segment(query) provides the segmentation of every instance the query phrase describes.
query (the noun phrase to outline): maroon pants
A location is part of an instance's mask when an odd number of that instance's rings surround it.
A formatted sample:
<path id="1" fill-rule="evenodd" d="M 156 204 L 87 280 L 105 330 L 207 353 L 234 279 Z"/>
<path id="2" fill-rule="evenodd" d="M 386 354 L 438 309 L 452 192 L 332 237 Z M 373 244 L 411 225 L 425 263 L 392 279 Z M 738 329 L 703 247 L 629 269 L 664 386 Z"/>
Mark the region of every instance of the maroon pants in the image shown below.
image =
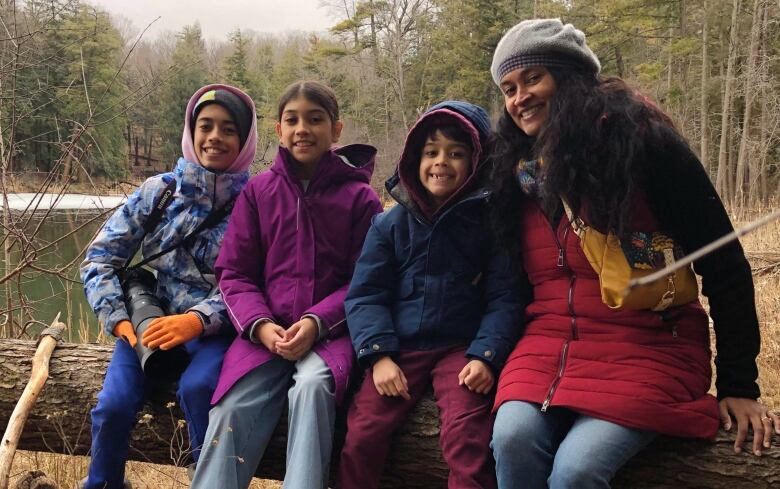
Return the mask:
<path id="1" fill-rule="evenodd" d="M 489 446 L 492 433 L 493 419 L 491 412 L 493 396 L 473 393 L 464 386 L 458 385 L 458 374 L 470 360 L 464 356 L 466 347 L 451 347 L 428 351 L 402 351 L 395 360 L 406 376 L 411 400 L 407 401 L 400 397 L 380 396 L 374 384 L 371 369 L 367 374 L 349 409 L 347 434 L 340 461 L 337 487 L 341 489 L 369 489 L 378 487 L 388 452 L 390 440 L 432 381 L 435 399 L 440 413 L 440 447 L 450 470 L 447 486 L 451 489 L 474 488 L 496 488 L 494 463 Z"/>

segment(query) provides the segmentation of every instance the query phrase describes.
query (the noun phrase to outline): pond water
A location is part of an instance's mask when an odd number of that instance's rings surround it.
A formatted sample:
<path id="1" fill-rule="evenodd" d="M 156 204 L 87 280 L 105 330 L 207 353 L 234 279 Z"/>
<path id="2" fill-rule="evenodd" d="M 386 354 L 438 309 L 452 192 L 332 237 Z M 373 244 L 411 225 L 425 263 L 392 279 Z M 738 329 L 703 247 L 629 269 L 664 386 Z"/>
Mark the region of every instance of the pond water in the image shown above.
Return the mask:
<path id="1" fill-rule="evenodd" d="M 94 341 L 100 331 L 97 319 L 86 301 L 79 275 L 78 268 L 83 259 L 84 251 L 97 231 L 111 212 L 99 218 L 102 207 L 111 208 L 121 202 L 121 198 L 114 197 L 70 196 L 56 201 L 45 198 L 39 202 L 37 212 L 20 213 L 30 201 L 29 194 L 9 194 L 9 206 L 12 210 L 9 217 L 15 221 L 15 227 L 23 230 L 23 235 L 40 251 L 34 258 L 34 268 L 25 268 L 24 273 L 0 285 L 0 310 L 6 310 L 6 291 L 9 284 L 15 335 L 22 327 L 33 338 L 44 327 L 49 325 L 59 312 L 61 320 L 69 326 L 65 338 L 70 341 Z M 5 256 L 0 245 L 0 278 L 17 267 L 22 256 L 18 240 L 4 228 L 0 226 L 0 241 L 14 243 L 10 255 L 10 264 L 5 264 Z M 25 313 L 18 307 L 22 303 L 28 306 Z M 51 207 L 48 211 L 42 210 Z"/>

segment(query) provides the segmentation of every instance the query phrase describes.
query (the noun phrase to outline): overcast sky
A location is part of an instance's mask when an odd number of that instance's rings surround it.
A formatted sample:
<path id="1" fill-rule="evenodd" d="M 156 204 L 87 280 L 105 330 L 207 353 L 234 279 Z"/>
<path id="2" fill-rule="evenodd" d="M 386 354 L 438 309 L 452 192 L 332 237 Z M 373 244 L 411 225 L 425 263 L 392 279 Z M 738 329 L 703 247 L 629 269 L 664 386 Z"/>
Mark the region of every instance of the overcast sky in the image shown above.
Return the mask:
<path id="1" fill-rule="evenodd" d="M 112 14 L 117 14 L 129 20 L 139 32 L 158 16 L 162 18 L 155 22 L 144 37 L 149 40 L 155 38 L 163 31 L 178 31 L 184 26 L 199 21 L 205 39 L 226 39 L 228 33 L 237 29 L 251 29 L 258 32 L 278 33 L 285 31 L 324 31 L 335 23 L 326 8 L 319 6 L 320 0 L 224 0 L 220 1 L 208 0 L 87 0 L 91 3 L 100 6 Z"/>

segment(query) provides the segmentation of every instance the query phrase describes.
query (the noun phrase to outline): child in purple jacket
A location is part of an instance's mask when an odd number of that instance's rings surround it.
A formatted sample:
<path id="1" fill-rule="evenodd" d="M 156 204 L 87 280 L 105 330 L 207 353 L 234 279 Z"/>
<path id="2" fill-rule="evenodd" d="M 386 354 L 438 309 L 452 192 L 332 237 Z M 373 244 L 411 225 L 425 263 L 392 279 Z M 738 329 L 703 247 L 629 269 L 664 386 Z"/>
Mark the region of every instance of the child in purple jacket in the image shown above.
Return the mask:
<path id="1" fill-rule="evenodd" d="M 192 488 L 247 488 L 284 408 L 289 399 L 286 489 L 326 488 L 334 428 L 336 404 L 342 400 L 354 359 L 345 323 L 344 296 L 372 217 L 382 210 L 379 199 L 369 184 L 377 149 L 366 145 L 351 145 L 331 150 L 343 129 L 334 92 L 318 82 L 297 82 L 286 89 L 279 104 L 276 131 L 281 143 L 272 169 L 253 178 L 242 192 L 235 205 L 215 269 L 227 308 L 238 335 L 226 354 L 210 413 L 208 430 Z"/>

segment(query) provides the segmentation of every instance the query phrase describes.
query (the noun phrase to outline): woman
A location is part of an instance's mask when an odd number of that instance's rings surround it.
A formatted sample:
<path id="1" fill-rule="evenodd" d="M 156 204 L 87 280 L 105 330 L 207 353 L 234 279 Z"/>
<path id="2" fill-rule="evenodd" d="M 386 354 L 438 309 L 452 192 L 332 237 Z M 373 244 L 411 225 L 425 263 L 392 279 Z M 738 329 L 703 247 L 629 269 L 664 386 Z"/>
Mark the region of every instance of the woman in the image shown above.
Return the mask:
<path id="1" fill-rule="evenodd" d="M 664 112 L 619 79 L 599 76 L 600 62 L 585 42 L 584 33 L 556 18 L 523 21 L 507 32 L 496 48 L 490 73 L 504 95 L 505 107 L 495 133 L 493 221 L 502 240 L 526 270 L 534 287 L 534 299 L 526 311 L 527 327 L 500 376 L 495 407 L 497 411 L 493 442 L 499 487 L 548 487 L 604 488 L 621 466 L 659 434 L 713 439 L 721 422 L 727 430 L 735 419 L 739 428 L 734 451 L 740 452 L 749 427 L 754 431 L 752 450 L 757 455 L 770 446 L 772 429 L 780 434 L 780 418 L 760 403 L 755 360 L 760 344 L 751 271 L 738 241 L 693 263 L 702 280 L 703 293 L 708 297 L 716 335 L 717 399 L 708 394 L 711 380 L 708 318 L 698 300 L 661 311 L 611 309 L 602 303 L 598 275 L 590 265 L 561 203 L 565 199 L 575 216 L 605 234 L 611 231 L 627 243 L 632 232 L 664 231 L 686 254 L 733 230 L 725 210 L 699 161 Z"/>

